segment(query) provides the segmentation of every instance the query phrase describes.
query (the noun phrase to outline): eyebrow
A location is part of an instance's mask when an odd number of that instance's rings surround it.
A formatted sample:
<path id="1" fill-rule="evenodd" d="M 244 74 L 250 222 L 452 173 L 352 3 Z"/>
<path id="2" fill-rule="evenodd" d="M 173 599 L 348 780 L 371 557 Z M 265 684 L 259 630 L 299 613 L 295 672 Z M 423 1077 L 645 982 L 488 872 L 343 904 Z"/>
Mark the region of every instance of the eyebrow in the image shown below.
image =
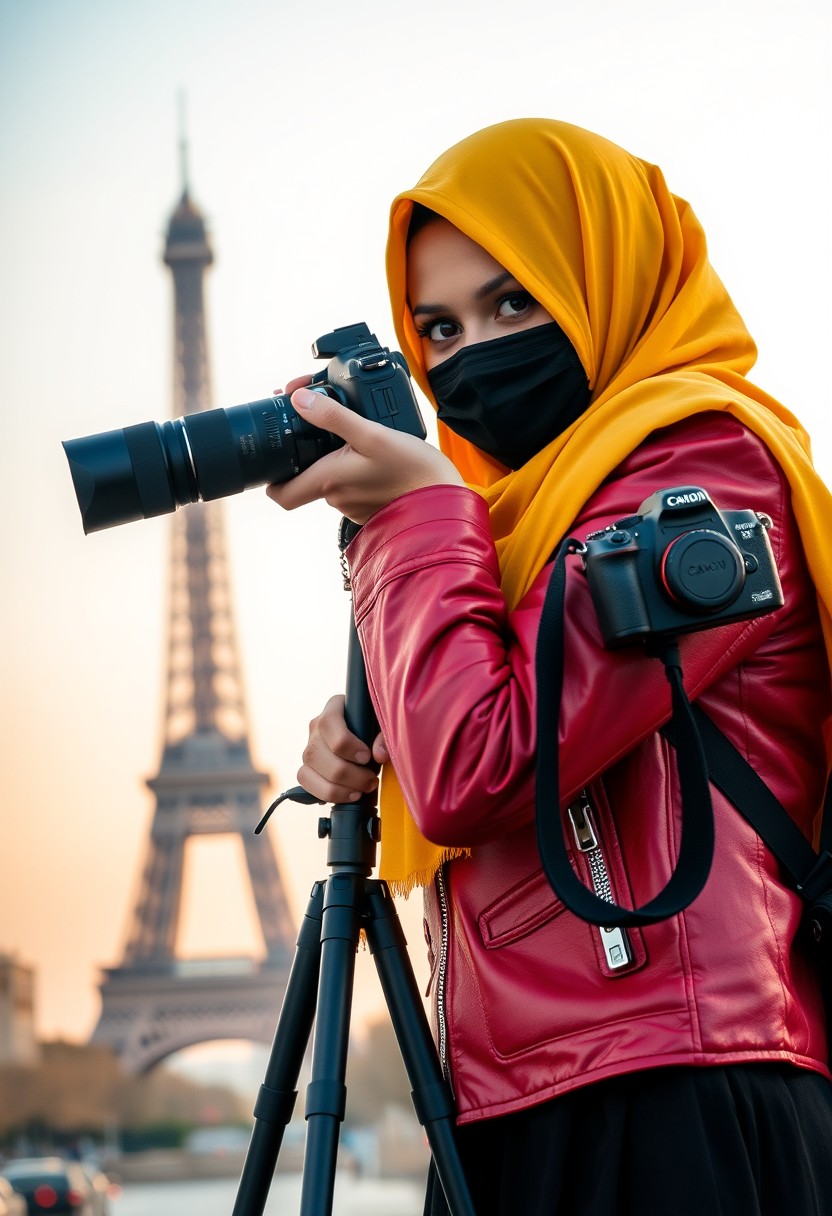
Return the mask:
<path id="1" fill-rule="evenodd" d="M 480 300 L 490 295 L 508 282 L 517 282 L 516 277 L 507 271 L 503 271 L 486 282 L 476 289 L 474 296 L 475 300 Z M 448 311 L 447 306 L 436 304 L 419 304 L 411 310 L 412 316 L 433 315 Z"/>

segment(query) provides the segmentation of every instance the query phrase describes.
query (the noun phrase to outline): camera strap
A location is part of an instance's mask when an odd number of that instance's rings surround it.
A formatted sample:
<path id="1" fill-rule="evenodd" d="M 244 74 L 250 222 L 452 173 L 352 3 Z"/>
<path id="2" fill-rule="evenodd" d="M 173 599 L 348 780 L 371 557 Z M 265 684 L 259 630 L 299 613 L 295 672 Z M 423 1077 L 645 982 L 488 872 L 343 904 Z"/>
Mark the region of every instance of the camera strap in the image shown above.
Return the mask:
<path id="1" fill-rule="evenodd" d="M 665 887 L 643 907 L 631 910 L 599 897 L 582 882 L 571 865 L 565 842 L 560 806 L 558 729 L 564 670 L 564 606 L 567 557 L 583 548 L 579 541 L 568 537 L 558 548 L 543 607 L 536 646 L 537 722 L 536 825 L 538 847 L 546 877 L 565 906 L 584 921 L 608 928 L 640 927 L 668 919 L 686 908 L 702 890 L 710 872 L 714 848 L 714 822 L 705 754 L 693 709 L 684 690 L 678 649 L 673 639 L 650 651 L 663 660 L 671 688 L 673 728 L 682 801 L 682 828 L 677 863 Z"/>
<path id="2" fill-rule="evenodd" d="M 656 922 L 678 914 L 696 898 L 707 879 L 713 857 L 714 829 L 709 779 L 749 823 L 779 861 L 794 888 L 806 902 L 811 935 L 827 970 L 832 973 L 832 779 L 826 785 L 818 853 L 761 777 L 699 705 L 691 705 L 684 690 L 676 642 L 653 643 L 647 652 L 662 659 L 671 688 L 672 716 L 660 731 L 676 751 L 682 800 L 682 833 L 676 868 L 663 891 L 641 909 L 626 909 L 598 897 L 581 882 L 568 859 L 560 813 L 558 732 L 563 676 L 566 557 L 581 550 L 581 542 L 569 537 L 558 549 L 544 602 L 537 641 L 536 676 L 538 693 L 536 822 L 538 847 L 546 876 L 562 903 L 583 920 L 606 927 L 632 927 Z"/>
<path id="3" fill-rule="evenodd" d="M 832 967 L 832 781 L 827 783 L 822 815 L 819 853 L 815 850 L 783 806 L 755 770 L 701 707 L 694 704 L 692 710 L 706 754 L 710 779 L 747 821 L 777 858 L 794 888 L 806 900 L 812 936 L 816 946 Z M 672 720 L 660 730 L 674 748 L 679 745 Z"/>

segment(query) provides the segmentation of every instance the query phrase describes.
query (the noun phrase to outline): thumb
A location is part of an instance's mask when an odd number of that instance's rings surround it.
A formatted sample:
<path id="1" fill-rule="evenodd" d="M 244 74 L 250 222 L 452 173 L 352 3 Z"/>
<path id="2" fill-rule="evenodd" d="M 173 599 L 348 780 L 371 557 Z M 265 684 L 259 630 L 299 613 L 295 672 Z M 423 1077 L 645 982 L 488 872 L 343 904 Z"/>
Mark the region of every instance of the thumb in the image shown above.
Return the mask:
<path id="1" fill-rule="evenodd" d="M 335 434 L 357 450 L 361 450 L 377 430 L 376 425 L 342 405 L 337 401 L 325 394 L 302 387 L 294 392 L 291 397 L 292 404 L 304 421 Z"/>

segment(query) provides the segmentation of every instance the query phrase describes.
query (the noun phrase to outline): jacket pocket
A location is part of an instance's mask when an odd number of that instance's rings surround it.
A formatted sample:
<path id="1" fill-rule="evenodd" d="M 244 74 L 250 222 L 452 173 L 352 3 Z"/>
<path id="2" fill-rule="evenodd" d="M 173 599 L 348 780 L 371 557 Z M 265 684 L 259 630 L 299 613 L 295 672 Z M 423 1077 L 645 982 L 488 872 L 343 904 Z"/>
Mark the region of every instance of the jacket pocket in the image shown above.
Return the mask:
<path id="1" fill-rule="evenodd" d="M 645 987 L 637 978 L 647 958 L 640 930 L 631 932 L 632 954 L 623 968 L 611 967 L 598 929 L 570 913 L 551 887 L 543 870 L 539 867 L 519 879 L 515 867 L 512 885 L 484 907 L 474 908 L 477 888 L 460 882 L 456 892 L 460 898 L 458 927 L 469 940 L 455 943 L 452 1034 L 464 1045 L 478 1021 L 497 1059 L 512 1059 L 557 1041 L 564 1049 L 573 1036 L 607 1039 L 605 1027 L 640 1015 Z M 618 903 L 627 902 L 629 886 L 609 809 L 602 791 L 594 821 L 607 860 L 612 894 Z M 582 880 L 589 886 L 592 878 L 588 860 L 573 843 L 569 818 L 565 816 L 570 857 Z"/>
<path id="2" fill-rule="evenodd" d="M 498 949 L 519 940 L 543 926 L 565 910 L 565 906 L 555 894 L 542 868 L 526 878 L 504 893 L 483 910 L 478 917 L 479 928 L 484 947 L 488 950 Z"/>
<path id="3" fill-rule="evenodd" d="M 473 1028 L 479 1020 L 491 1049 L 498 1058 L 507 1059 L 533 1051 L 547 1043 L 564 1040 L 618 1017 L 629 1002 L 628 986 L 613 982 L 599 963 L 594 941 L 599 931 L 570 913 L 552 890 L 542 869 L 538 869 L 483 908 L 470 924 L 471 940 L 454 942 L 453 963 L 451 1037 L 460 1052 L 481 1051 L 483 1045 Z M 474 1035 L 474 1046 L 467 1046 Z"/>

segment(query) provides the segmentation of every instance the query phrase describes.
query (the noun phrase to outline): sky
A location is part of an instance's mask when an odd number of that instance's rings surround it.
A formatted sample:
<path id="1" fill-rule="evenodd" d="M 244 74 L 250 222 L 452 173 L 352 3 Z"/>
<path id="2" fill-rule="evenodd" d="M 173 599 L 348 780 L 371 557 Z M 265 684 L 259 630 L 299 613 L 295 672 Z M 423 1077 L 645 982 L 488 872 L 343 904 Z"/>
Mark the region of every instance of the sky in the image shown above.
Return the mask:
<path id="1" fill-rule="evenodd" d="M 84 537 L 60 440 L 170 415 L 172 398 L 172 286 L 160 257 L 167 220 L 181 192 L 178 99 L 184 94 L 191 192 L 209 224 L 216 260 L 206 283 L 215 406 L 251 400 L 314 368 L 312 340 L 336 326 L 365 320 L 386 344 L 394 342 L 382 266 L 389 203 L 453 142 L 489 123 L 527 115 L 552 116 L 593 129 L 662 167 L 672 190 L 690 201 L 708 235 L 711 259 L 760 347 L 753 379 L 793 409 L 812 436 L 817 466 L 832 481 L 832 442 L 826 362 L 830 330 L 829 7 L 825 0 L 705 0 L 693 6 L 666 1 L 426 0 L 411 9 L 391 0 L 317 0 L 0 0 L 0 538 L 3 582 L 0 615 L 3 851 L 0 863 L 0 949 L 37 968 L 39 1033 L 83 1041 L 96 1023 L 98 968 L 120 959 L 154 805 L 143 783 L 160 765 L 168 519 L 146 521 Z M 334 511 L 319 503 L 287 516 L 254 489 L 226 502 L 228 547 L 255 762 L 273 774 L 274 790 L 293 785 L 310 720 L 344 683 L 349 600 L 341 588 Z M 256 943 L 235 840 L 208 839 L 193 847 L 179 949 L 186 955 L 233 953 Z M 295 914 L 302 914 L 312 881 L 327 875 L 314 812 L 286 803 L 269 826 Z M 360 958 L 354 1012 L 356 1023 L 384 1011 L 369 959 Z M 424 977 L 418 902 L 413 897 L 401 910 L 418 977 Z"/>

